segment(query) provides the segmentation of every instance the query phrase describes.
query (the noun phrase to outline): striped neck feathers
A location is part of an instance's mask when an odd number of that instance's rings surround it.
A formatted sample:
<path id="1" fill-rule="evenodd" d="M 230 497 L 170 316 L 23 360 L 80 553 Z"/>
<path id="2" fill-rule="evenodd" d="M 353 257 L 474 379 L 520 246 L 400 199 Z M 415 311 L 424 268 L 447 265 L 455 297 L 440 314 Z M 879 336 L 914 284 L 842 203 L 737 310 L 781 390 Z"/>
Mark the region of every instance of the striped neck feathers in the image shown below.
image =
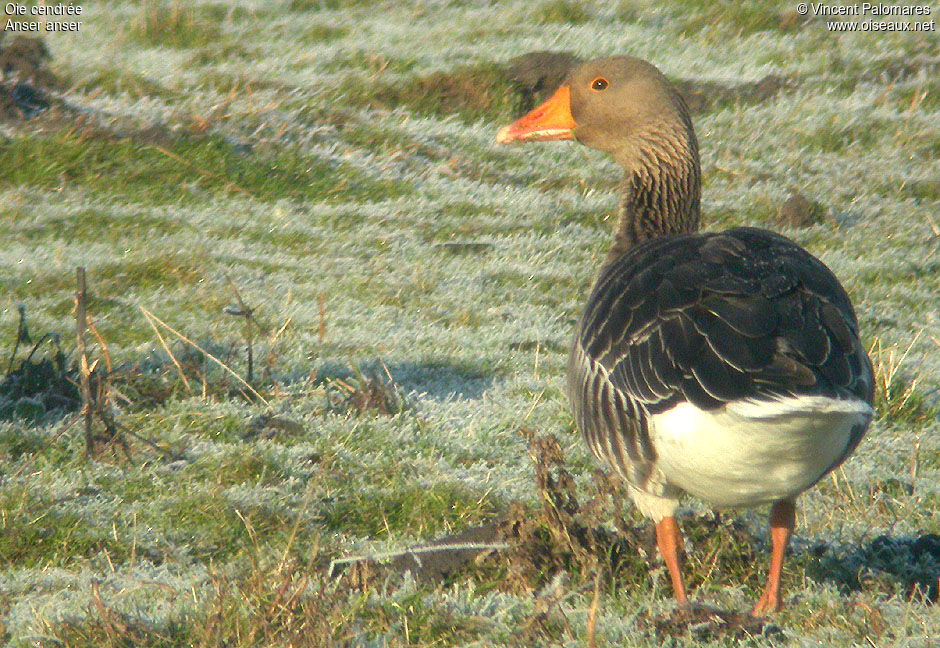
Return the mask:
<path id="1" fill-rule="evenodd" d="M 618 257 L 637 244 L 654 238 L 698 231 L 700 215 L 700 164 L 697 142 L 688 113 L 681 115 L 681 124 L 665 122 L 660 129 L 646 131 L 614 154 L 615 159 L 625 168 L 625 175 L 621 185 L 620 217 L 615 243 L 607 259 Z"/>

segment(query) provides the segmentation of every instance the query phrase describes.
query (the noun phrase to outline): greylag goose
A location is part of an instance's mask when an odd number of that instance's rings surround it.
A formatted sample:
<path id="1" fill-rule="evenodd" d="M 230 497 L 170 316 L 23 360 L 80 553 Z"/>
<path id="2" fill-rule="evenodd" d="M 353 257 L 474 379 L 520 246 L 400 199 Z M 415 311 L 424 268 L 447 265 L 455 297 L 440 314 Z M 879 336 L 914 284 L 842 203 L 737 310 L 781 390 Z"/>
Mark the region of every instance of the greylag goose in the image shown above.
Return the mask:
<path id="1" fill-rule="evenodd" d="M 781 609 L 780 581 L 784 555 L 795 525 L 795 499 L 853 453 L 871 421 L 874 383 L 871 364 L 858 335 L 858 323 L 847 294 L 831 271 L 820 261 L 786 237 L 761 229 L 743 226 L 720 233 L 697 233 L 700 211 L 700 166 L 696 136 L 684 100 L 655 66 L 633 57 L 614 57 L 591 61 L 574 68 L 552 97 L 498 133 L 498 143 L 572 139 L 610 154 L 624 169 L 619 226 L 576 329 L 567 370 L 567 391 L 576 424 L 596 458 L 624 479 L 636 508 L 655 522 L 656 538 L 679 606 L 689 605 L 677 557 L 683 541 L 674 515 L 683 492 L 718 508 L 770 504 L 771 561 L 766 586 L 750 613 L 759 616 Z"/>

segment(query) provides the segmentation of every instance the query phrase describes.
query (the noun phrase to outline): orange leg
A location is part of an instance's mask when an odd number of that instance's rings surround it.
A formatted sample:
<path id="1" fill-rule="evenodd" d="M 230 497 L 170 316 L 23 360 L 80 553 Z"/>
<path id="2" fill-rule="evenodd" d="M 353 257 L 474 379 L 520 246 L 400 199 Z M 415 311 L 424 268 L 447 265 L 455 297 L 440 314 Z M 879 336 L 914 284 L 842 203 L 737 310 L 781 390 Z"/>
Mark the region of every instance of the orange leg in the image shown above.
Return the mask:
<path id="1" fill-rule="evenodd" d="M 680 606 L 687 606 L 688 602 L 679 567 L 678 551 L 682 548 L 683 543 L 679 528 L 674 517 L 670 516 L 664 518 L 655 525 L 657 544 L 658 548 L 668 569 L 676 600 Z"/>
<path id="2" fill-rule="evenodd" d="M 762 595 L 751 612 L 751 616 L 761 616 L 768 613 L 779 611 L 782 607 L 780 595 L 780 584 L 784 555 L 795 525 L 795 502 L 791 500 L 781 500 L 772 505 L 770 513 L 770 531 L 772 543 L 771 563 L 766 585 Z"/>

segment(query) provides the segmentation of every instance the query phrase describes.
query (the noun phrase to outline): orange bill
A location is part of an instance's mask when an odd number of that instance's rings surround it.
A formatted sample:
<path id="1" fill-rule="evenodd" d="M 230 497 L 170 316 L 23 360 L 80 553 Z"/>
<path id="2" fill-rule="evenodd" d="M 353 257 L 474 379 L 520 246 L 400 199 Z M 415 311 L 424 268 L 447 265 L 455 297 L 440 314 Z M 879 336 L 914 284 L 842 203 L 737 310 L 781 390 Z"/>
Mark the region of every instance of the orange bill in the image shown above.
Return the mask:
<path id="1" fill-rule="evenodd" d="M 510 125 L 506 126 L 499 131 L 496 137 L 497 142 L 506 144 L 516 142 L 559 140 L 573 139 L 573 130 L 577 125 L 571 114 L 570 105 L 570 88 L 566 85 L 560 87 L 549 99 Z"/>

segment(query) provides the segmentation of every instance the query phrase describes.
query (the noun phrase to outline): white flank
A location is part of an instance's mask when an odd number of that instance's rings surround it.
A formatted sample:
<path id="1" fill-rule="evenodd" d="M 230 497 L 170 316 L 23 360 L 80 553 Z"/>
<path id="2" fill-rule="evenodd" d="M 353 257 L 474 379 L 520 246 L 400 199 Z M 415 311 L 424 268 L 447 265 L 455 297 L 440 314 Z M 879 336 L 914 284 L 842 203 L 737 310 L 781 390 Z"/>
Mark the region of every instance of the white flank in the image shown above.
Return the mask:
<path id="1" fill-rule="evenodd" d="M 873 414 L 871 407 L 859 401 L 833 399 L 819 396 L 802 396 L 765 401 L 740 401 L 712 411 L 703 411 L 686 402 L 653 417 L 653 439 L 658 455 L 657 463 L 668 482 L 715 506 L 724 507 L 749 506 L 795 496 L 816 482 L 845 452 L 853 427 L 868 424 Z"/>

